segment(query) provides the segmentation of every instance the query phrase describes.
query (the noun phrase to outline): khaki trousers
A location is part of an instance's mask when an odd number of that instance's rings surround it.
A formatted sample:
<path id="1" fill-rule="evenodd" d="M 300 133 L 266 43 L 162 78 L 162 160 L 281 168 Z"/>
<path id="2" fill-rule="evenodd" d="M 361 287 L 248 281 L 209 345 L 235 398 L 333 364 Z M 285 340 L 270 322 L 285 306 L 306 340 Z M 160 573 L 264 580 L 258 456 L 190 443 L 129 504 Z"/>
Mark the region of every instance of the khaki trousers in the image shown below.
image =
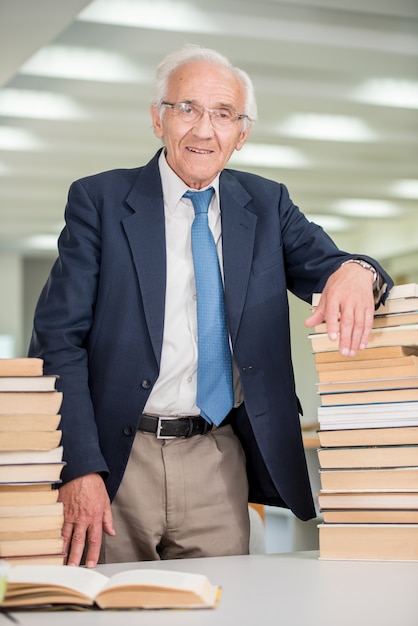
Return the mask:
<path id="1" fill-rule="evenodd" d="M 112 505 L 112 510 L 116 534 L 115 538 L 104 535 L 101 559 L 102 563 L 248 554 L 249 540 L 248 489 L 245 457 L 240 443 L 230 425 L 212 430 L 204 435 L 197 435 L 190 438 L 157 439 L 155 434 L 138 431 L 133 446 L 124 477 Z"/>

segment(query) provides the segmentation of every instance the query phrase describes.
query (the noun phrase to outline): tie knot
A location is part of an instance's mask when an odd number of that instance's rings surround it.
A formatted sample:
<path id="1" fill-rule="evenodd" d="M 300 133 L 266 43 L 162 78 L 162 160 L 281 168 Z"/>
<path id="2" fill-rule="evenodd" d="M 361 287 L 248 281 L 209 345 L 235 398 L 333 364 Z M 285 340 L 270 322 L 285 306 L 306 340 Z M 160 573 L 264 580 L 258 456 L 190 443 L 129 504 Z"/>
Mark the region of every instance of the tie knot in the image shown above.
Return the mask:
<path id="1" fill-rule="evenodd" d="M 214 189 L 215 188 L 211 187 L 203 191 L 193 191 L 189 190 L 185 192 L 184 197 L 191 199 L 194 208 L 195 214 L 202 213 L 207 213 L 212 197 L 214 193 Z"/>

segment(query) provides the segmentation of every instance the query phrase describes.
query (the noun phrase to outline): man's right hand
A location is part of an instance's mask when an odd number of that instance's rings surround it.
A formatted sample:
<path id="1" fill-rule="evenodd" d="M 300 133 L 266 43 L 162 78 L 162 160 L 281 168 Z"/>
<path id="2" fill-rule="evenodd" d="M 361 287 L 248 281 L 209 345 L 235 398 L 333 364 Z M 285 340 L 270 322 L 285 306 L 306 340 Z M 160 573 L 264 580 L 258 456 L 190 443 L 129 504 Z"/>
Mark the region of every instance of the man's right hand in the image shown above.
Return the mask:
<path id="1" fill-rule="evenodd" d="M 64 549 L 67 555 L 66 565 L 79 566 L 85 547 L 87 544 L 86 567 L 91 568 L 96 566 L 99 558 L 103 532 L 111 536 L 115 535 L 109 498 L 102 477 L 98 474 L 89 474 L 70 481 L 60 487 L 58 500 L 64 504 L 64 523 L 63 527 Z"/>

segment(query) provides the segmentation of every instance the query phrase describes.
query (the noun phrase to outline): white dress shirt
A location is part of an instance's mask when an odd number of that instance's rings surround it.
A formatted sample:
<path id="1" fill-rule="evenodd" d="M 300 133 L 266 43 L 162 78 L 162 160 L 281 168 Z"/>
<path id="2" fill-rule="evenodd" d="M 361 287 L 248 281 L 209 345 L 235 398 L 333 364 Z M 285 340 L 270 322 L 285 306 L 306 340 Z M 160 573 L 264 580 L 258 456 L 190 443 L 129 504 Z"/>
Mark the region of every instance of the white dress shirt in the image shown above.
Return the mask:
<path id="1" fill-rule="evenodd" d="M 164 329 L 160 371 L 159 376 L 144 409 L 144 413 L 152 415 L 166 416 L 199 415 L 199 409 L 196 404 L 197 369 L 198 350 L 197 345 L 197 320 L 196 291 L 191 244 L 191 228 L 194 217 L 194 209 L 190 199 L 183 198 L 184 194 L 189 188 L 174 172 L 168 165 L 163 151 L 159 159 L 159 164 L 163 193 L 165 214 L 167 274 Z M 221 221 L 219 195 L 219 176 L 210 184 L 215 190 L 208 212 L 209 225 L 215 240 L 222 273 L 222 250 Z M 235 405 L 241 404 L 241 392 L 236 373 L 234 371 L 235 389 Z"/>

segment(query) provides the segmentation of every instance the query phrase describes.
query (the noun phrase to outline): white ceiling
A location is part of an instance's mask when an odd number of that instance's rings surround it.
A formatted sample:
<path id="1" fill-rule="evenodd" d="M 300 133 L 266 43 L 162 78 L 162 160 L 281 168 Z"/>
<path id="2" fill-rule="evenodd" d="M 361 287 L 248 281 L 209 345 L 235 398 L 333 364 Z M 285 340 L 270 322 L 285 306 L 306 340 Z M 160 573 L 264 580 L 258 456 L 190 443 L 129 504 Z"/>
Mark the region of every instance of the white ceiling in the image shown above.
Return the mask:
<path id="1" fill-rule="evenodd" d="M 149 106 L 154 68 L 163 55 L 189 41 L 218 49 L 251 74 L 258 94 L 259 118 L 250 137 L 250 144 L 267 144 L 277 152 L 269 167 L 253 164 L 234 164 L 288 184 L 293 199 L 310 218 L 326 225 L 325 218 L 336 214 L 336 202 L 363 200 L 359 217 L 343 217 L 349 229 L 342 232 L 326 227 L 341 247 L 388 260 L 389 268 L 402 274 L 403 268 L 418 267 L 418 122 L 418 0 L 190 0 L 180 1 L 116 0 L 116 15 L 121 22 L 127 4 L 129 25 L 118 25 L 77 18 L 84 7 L 98 15 L 100 6 L 115 5 L 115 0 L 0 0 L 0 252 L 33 253 L 41 237 L 55 239 L 63 223 L 63 212 L 68 186 L 75 178 L 113 167 L 133 167 L 147 162 L 159 145 L 150 127 Z M 58 77 L 51 60 L 41 61 L 49 46 L 65 54 L 58 67 L 61 71 L 80 46 L 91 50 L 82 67 L 88 73 L 99 50 L 119 56 L 106 57 L 95 71 L 94 80 Z M 36 113 L 34 104 L 29 112 L 17 112 L 17 107 L 24 105 L 28 89 L 70 98 L 78 119 L 46 119 L 47 103 Z M 383 80 L 379 93 L 383 97 L 388 86 L 390 97 L 400 96 L 408 81 L 413 81 L 409 105 L 370 104 L 355 96 L 366 80 Z M 292 135 L 289 117 L 295 114 L 311 114 L 315 131 L 323 119 L 332 138 L 325 140 Z M 30 133 L 33 144 L 30 149 L 6 148 L 4 141 L 17 132 Z M 367 200 L 388 202 L 399 214 L 382 218 L 386 205 L 378 205 L 376 217 L 366 217 Z M 345 140 L 337 140 L 334 123 L 347 116 L 354 125 Z M 395 187 L 404 181 L 415 181 L 415 192 L 408 198 L 399 197 Z M 119 63 L 118 80 L 98 76 L 110 71 L 115 62 Z M 369 140 L 355 138 L 356 128 L 367 129 Z M 302 118 L 296 117 L 296 133 L 302 133 Z M 17 96 L 17 104 L 10 105 L 10 97 Z M 147 24 L 136 27 L 136 18 Z"/>

